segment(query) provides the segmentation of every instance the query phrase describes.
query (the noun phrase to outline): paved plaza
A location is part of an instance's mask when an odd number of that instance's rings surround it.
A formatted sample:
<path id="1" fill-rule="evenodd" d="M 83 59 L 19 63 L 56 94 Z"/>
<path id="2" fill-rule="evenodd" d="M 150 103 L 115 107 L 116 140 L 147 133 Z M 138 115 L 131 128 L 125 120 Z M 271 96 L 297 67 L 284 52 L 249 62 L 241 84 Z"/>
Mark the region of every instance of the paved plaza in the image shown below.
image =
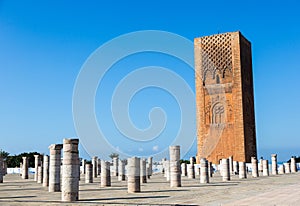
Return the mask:
<path id="1" fill-rule="evenodd" d="M 47 188 L 35 182 L 33 175 L 30 175 L 28 180 L 24 180 L 17 174 L 9 174 L 4 177 L 4 183 L 0 184 L 0 205 L 265 205 L 300 205 L 300 172 L 297 173 L 255 178 L 248 176 L 248 179 L 239 180 L 237 176 L 232 176 L 232 180 L 227 182 L 223 182 L 221 176 L 217 175 L 210 179 L 210 184 L 199 184 L 199 175 L 194 179 L 189 179 L 186 177 L 182 177 L 182 187 L 176 188 L 170 188 L 170 183 L 166 181 L 162 174 L 154 174 L 148 182 L 141 185 L 142 192 L 131 194 L 127 193 L 127 181 L 118 181 L 117 177 L 112 176 L 112 187 L 100 188 L 100 177 L 94 179 L 94 183 L 84 183 L 84 175 L 81 176 L 79 191 L 79 201 L 70 203 L 65 203 L 61 202 L 61 192 L 55 192 L 49 193 Z"/>

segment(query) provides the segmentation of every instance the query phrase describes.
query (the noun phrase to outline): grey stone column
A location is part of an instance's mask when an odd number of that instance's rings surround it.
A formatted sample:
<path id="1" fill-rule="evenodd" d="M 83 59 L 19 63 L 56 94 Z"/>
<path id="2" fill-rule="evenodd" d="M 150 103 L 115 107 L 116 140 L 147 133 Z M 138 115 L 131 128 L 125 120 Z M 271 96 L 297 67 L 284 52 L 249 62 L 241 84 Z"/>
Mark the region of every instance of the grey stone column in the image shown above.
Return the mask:
<path id="1" fill-rule="evenodd" d="M 3 182 L 4 171 L 2 167 L 3 163 L 3 158 L 4 157 L 0 156 L 0 167 L 1 165 L 0 170 L 0 183 L 4 183 Z"/>
<path id="2" fill-rule="evenodd" d="M 102 160 L 101 161 L 101 187 L 106 187 L 111 186 L 111 182 L 110 169 L 110 162 L 109 162 Z"/>
<path id="3" fill-rule="evenodd" d="M 79 169 L 78 171 L 79 163 L 79 153 L 78 148 L 79 140 L 77 139 L 64 139 L 63 142 L 63 154 L 62 185 L 62 201 L 77 201 L 79 197 Z"/>
<path id="4" fill-rule="evenodd" d="M 83 158 L 81 162 L 82 164 L 83 174 L 86 174 L 86 165 L 85 167 L 86 163 L 86 160 L 84 159 Z"/>
<path id="5" fill-rule="evenodd" d="M 233 161 L 233 174 L 236 174 L 234 175 L 239 174 L 239 162 L 237 161 Z"/>
<path id="6" fill-rule="evenodd" d="M 85 163 L 85 183 L 93 183 L 93 165 L 91 163 L 87 163 L 86 165 Z"/>
<path id="7" fill-rule="evenodd" d="M 35 161 L 35 168 L 34 181 L 37 181 L 38 179 L 38 166 L 42 166 L 41 165 L 40 155 L 34 155 Z"/>
<path id="8" fill-rule="evenodd" d="M 209 183 L 209 176 L 208 165 L 208 161 L 204 158 L 203 157 L 200 161 L 200 183 Z"/>
<path id="9" fill-rule="evenodd" d="M 247 178 L 246 165 L 246 163 L 244 162 L 239 162 L 239 177 L 240 179 L 244 179 Z"/>
<path id="10" fill-rule="evenodd" d="M 167 160 L 165 162 L 165 176 L 167 181 L 170 181 L 170 162 L 171 161 Z"/>
<path id="11" fill-rule="evenodd" d="M 183 176 L 187 176 L 187 164 L 186 163 L 182 163 L 181 166 L 181 175 Z"/>
<path id="12" fill-rule="evenodd" d="M 252 177 L 259 177 L 258 169 L 258 165 L 256 157 L 251 157 L 252 171 Z"/>
<path id="13" fill-rule="evenodd" d="M 278 173 L 277 158 L 277 154 L 272 154 L 271 156 L 272 170 L 272 175 L 277 175 Z"/>
<path id="14" fill-rule="evenodd" d="M 153 157 L 148 157 L 147 173 L 147 175 L 148 178 L 149 180 L 152 175 L 153 163 Z"/>
<path id="15" fill-rule="evenodd" d="M 297 168 L 295 156 L 292 156 L 291 159 L 291 164 L 290 162 L 291 167 L 291 171 L 292 173 L 296 173 L 297 172 Z"/>
<path id="16" fill-rule="evenodd" d="M 233 170 L 234 172 L 233 167 L 233 156 L 229 156 L 228 161 L 229 159 L 229 168 L 230 174 L 233 174 Z"/>
<path id="17" fill-rule="evenodd" d="M 20 163 L 20 176 L 22 176 L 23 167 L 23 163 L 21 161 Z"/>
<path id="18" fill-rule="evenodd" d="M 145 159 L 141 159 L 140 162 L 140 179 L 141 183 L 147 183 L 147 174 L 146 169 L 147 169 L 146 165 L 146 161 Z"/>
<path id="19" fill-rule="evenodd" d="M 7 173 L 7 163 L 5 158 L 3 161 L 3 166 L 4 172 L 3 170 L 3 175 L 4 177 Z"/>
<path id="20" fill-rule="evenodd" d="M 229 159 L 225 158 L 223 159 L 222 160 L 222 165 L 221 163 L 222 171 L 222 180 L 225 181 L 229 181 L 230 179 L 230 166 L 229 166 L 230 164 Z"/>
<path id="21" fill-rule="evenodd" d="M 188 178 L 193 179 L 195 179 L 195 170 L 193 157 L 191 157 L 190 160 L 190 164 L 188 166 L 188 172 L 187 170 L 188 174 Z"/>
<path id="22" fill-rule="evenodd" d="M 285 172 L 286 174 L 291 173 L 291 170 L 290 163 L 286 162 L 288 163 L 284 163 Z"/>
<path id="23" fill-rule="evenodd" d="M 97 163 L 97 175 L 100 176 L 101 174 L 101 160 L 102 159 L 98 158 Z"/>
<path id="24" fill-rule="evenodd" d="M 118 180 L 121 181 L 125 181 L 125 165 L 124 161 L 120 160 L 119 161 L 119 173 Z"/>
<path id="25" fill-rule="evenodd" d="M 28 158 L 26 157 L 22 157 L 23 161 L 22 170 L 22 179 L 28 179 Z"/>
<path id="26" fill-rule="evenodd" d="M 93 177 L 96 178 L 98 174 L 97 169 L 98 165 L 97 167 L 98 163 L 97 165 L 98 159 L 97 155 L 96 157 L 95 155 L 92 159 L 93 171 Z"/>
<path id="27" fill-rule="evenodd" d="M 258 170 L 259 172 L 263 172 L 263 158 L 260 158 L 258 166 Z"/>
<path id="28" fill-rule="evenodd" d="M 114 157 L 113 160 L 113 174 L 114 176 L 118 176 L 118 168 L 119 158 L 118 157 Z"/>
<path id="29" fill-rule="evenodd" d="M 53 144 L 49 146 L 50 154 L 49 174 L 49 192 L 60 192 L 61 190 L 60 180 L 61 166 L 61 150 L 63 147 L 63 145 L 61 144 Z"/>
<path id="30" fill-rule="evenodd" d="M 48 155 L 44 155 L 43 158 L 43 185 L 44 187 L 48 187 L 49 185 L 49 157 Z"/>
<path id="31" fill-rule="evenodd" d="M 278 169 L 278 174 L 285 174 L 285 169 L 284 165 L 280 165 Z"/>
<path id="32" fill-rule="evenodd" d="M 181 175 L 180 158 L 180 146 L 176 145 L 177 146 L 171 146 L 169 147 L 170 159 L 170 187 L 181 187 Z"/>
<path id="33" fill-rule="evenodd" d="M 130 158 L 128 158 L 128 181 L 127 179 L 128 187 L 128 193 L 132 193 L 139 192 L 141 191 L 140 182 L 140 158 L 134 157 Z"/>
<path id="34" fill-rule="evenodd" d="M 264 160 L 262 161 L 263 167 L 263 176 L 269 176 L 269 169 L 268 160 Z"/>
<path id="35" fill-rule="evenodd" d="M 208 167 L 209 177 L 213 177 L 213 169 L 212 162 L 208 162 Z"/>
<path id="36" fill-rule="evenodd" d="M 38 166 L 37 175 L 38 173 L 37 183 L 38 183 L 42 184 L 43 182 L 43 167 L 42 166 Z"/>

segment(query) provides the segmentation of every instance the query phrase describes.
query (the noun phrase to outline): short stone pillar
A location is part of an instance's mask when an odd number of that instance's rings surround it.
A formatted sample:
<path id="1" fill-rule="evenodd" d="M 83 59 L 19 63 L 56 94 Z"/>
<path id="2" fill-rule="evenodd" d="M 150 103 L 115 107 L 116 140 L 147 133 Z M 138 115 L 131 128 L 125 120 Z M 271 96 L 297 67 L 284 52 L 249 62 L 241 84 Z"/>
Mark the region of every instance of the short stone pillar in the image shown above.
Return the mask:
<path id="1" fill-rule="evenodd" d="M 165 176 L 167 181 L 170 181 L 170 162 L 171 161 L 167 160 L 165 162 L 165 168 L 164 166 L 165 170 Z"/>
<path id="2" fill-rule="evenodd" d="M 256 157 L 251 157 L 252 171 L 252 177 L 259 177 L 258 169 L 258 165 Z"/>
<path id="3" fill-rule="evenodd" d="M 140 162 L 140 179 L 141 183 L 147 183 L 147 174 L 146 169 L 147 169 L 146 165 L 146 161 L 145 159 L 141 159 Z"/>
<path id="4" fill-rule="evenodd" d="M 108 161 L 101 160 L 101 181 L 100 186 L 102 187 L 106 187 L 111 186 L 111 182 L 110 169 L 110 162 L 106 162 Z"/>
<path id="5" fill-rule="evenodd" d="M 85 166 L 85 183 L 93 183 L 93 165 L 90 163 L 86 163 Z"/>
<path id="6" fill-rule="evenodd" d="M 187 176 L 187 165 L 185 162 L 181 164 L 181 175 L 183 176 Z"/>
<path id="7" fill-rule="evenodd" d="M 128 172 L 128 181 L 127 179 L 128 187 L 128 193 L 132 193 L 139 192 L 141 191 L 140 182 L 140 158 L 134 157 L 130 158 L 128 158 L 128 168 L 127 166 Z"/>
<path id="8" fill-rule="evenodd" d="M 79 140 L 77 139 L 64 139 L 63 142 L 63 159 L 62 180 L 62 201 L 77 201 L 79 197 L 79 169 L 78 171 L 79 165 L 79 153 L 78 148 Z"/>
<path id="9" fill-rule="evenodd" d="M 171 146 L 169 147 L 170 159 L 170 187 L 181 187 L 181 175 L 180 158 L 180 146 L 176 145 L 177 146 Z"/>
<path id="10" fill-rule="evenodd" d="M 97 155 L 96 157 L 95 155 L 92 159 L 93 171 L 93 177 L 96 178 L 98 174 L 97 169 L 97 167 L 98 163 L 97 165 L 98 159 Z"/>
<path id="11" fill-rule="evenodd" d="M 261 157 L 259 161 L 258 167 L 258 171 L 261 172 L 263 172 L 263 158 Z"/>
<path id="12" fill-rule="evenodd" d="M 193 179 L 195 179 L 195 170 L 194 163 L 194 159 L 192 156 L 190 159 L 190 164 L 188 166 L 188 171 L 187 169 L 188 177 L 188 178 Z"/>
<path id="13" fill-rule="evenodd" d="M 200 161 L 200 183 L 209 183 L 209 176 L 208 165 L 208 161 L 204 158 L 203 157 Z"/>
<path id="14" fill-rule="evenodd" d="M 278 168 L 278 174 L 285 174 L 285 169 L 284 165 L 280 165 Z"/>
<path id="15" fill-rule="evenodd" d="M 238 175 L 239 173 L 239 162 L 237 161 L 233 161 L 233 174 Z"/>
<path id="16" fill-rule="evenodd" d="M 20 176 L 22 176 L 23 167 L 23 163 L 21 161 L 20 163 Z"/>
<path id="17" fill-rule="evenodd" d="M 38 166 L 42 166 L 41 165 L 40 155 L 34 155 L 35 161 L 35 168 L 34 181 L 37 181 L 38 179 Z"/>
<path id="18" fill-rule="evenodd" d="M 97 163 L 97 175 L 100 176 L 101 174 L 101 160 L 102 159 L 98 158 Z"/>
<path id="19" fill-rule="evenodd" d="M 212 164 L 212 162 L 208 162 L 208 167 L 209 177 L 213 177 L 213 171 L 214 173 L 213 169 L 214 171 Z"/>
<path id="20" fill-rule="evenodd" d="M 4 177 L 7 173 L 7 163 L 5 159 L 3 161 L 3 168 L 4 172 L 3 170 L 3 175 Z"/>
<path id="21" fill-rule="evenodd" d="M 1 165 L 0 170 L 0 183 L 4 183 L 3 182 L 4 171 L 2 166 L 3 164 L 3 158 L 4 157 L 0 156 L 0 167 Z"/>
<path id="22" fill-rule="evenodd" d="M 233 174 L 234 170 L 233 165 L 233 156 L 229 156 L 228 161 L 229 159 L 229 168 L 230 174 Z"/>
<path id="23" fill-rule="evenodd" d="M 22 179 L 28 179 L 28 158 L 26 157 L 22 157 L 23 161 L 22 168 Z"/>
<path id="24" fill-rule="evenodd" d="M 60 192 L 61 190 L 60 180 L 61 170 L 61 150 L 63 147 L 63 145 L 61 144 L 53 144 L 49 146 L 50 154 L 49 174 L 49 192 Z"/>
<path id="25" fill-rule="evenodd" d="M 229 181 L 230 179 L 230 169 L 229 164 L 230 166 L 229 159 L 225 158 L 221 160 L 222 176 L 222 180 L 225 181 Z"/>
<path id="26" fill-rule="evenodd" d="M 85 167 L 86 163 L 86 160 L 84 159 L 83 158 L 81 162 L 82 166 L 82 170 L 83 174 L 86 174 L 86 165 Z"/>
<path id="27" fill-rule="evenodd" d="M 49 185 L 49 157 L 48 155 L 44 155 L 43 158 L 43 187 L 48 187 Z"/>
<path id="28" fill-rule="evenodd" d="M 119 158 L 118 157 L 114 157 L 113 160 L 113 176 L 118 176 L 118 168 Z"/>
<path id="29" fill-rule="evenodd" d="M 147 176 L 149 180 L 152 175 L 153 161 L 153 157 L 148 157 L 147 172 Z"/>
<path id="30" fill-rule="evenodd" d="M 244 179 L 247 178 L 246 165 L 246 163 L 244 162 L 238 162 L 239 164 L 239 177 L 240 179 Z"/>
<path id="31" fill-rule="evenodd" d="M 286 174 L 291 173 L 291 170 L 290 163 L 286 162 L 288 163 L 284 163 L 285 172 Z"/>
<path id="32" fill-rule="evenodd" d="M 297 172 L 297 168 L 295 156 L 293 156 L 292 155 L 291 160 L 290 166 L 291 164 L 290 168 L 291 166 L 291 171 L 292 173 L 296 173 Z"/>
<path id="33" fill-rule="evenodd" d="M 38 173 L 37 183 L 38 183 L 42 184 L 43 182 L 43 167 L 42 166 L 38 166 L 37 175 Z"/>
<path id="34" fill-rule="evenodd" d="M 119 161 L 119 170 L 118 174 L 119 172 L 118 180 L 121 181 L 125 181 L 125 165 L 124 161 L 120 160 Z"/>
<path id="35" fill-rule="evenodd" d="M 271 157 L 272 171 L 272 175 L 277 175 L 278 173 L 277 158 L 277 154 L 272 154 Z"/>
<path id="36" fill-rule="evenodd" d="M 269 176 L 269 169 L 268 160 L 264 160 L 262 161 L 263 167 L 263 176 Z"/>

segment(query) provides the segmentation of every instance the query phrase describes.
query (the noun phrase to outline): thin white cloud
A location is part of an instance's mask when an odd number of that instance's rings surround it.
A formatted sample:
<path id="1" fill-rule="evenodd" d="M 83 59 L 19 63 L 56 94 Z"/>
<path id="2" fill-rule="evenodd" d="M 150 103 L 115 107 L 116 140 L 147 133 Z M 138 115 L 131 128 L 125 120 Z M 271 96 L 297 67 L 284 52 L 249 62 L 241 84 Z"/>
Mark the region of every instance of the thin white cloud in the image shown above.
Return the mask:
<path id="1" fill-rule="evenodd" d="M 153 146 L 152 150 L 154 151 L 158 151 L 159 147 L 158 149 L 158 145 L 154 145 L 156 146 Z"/>

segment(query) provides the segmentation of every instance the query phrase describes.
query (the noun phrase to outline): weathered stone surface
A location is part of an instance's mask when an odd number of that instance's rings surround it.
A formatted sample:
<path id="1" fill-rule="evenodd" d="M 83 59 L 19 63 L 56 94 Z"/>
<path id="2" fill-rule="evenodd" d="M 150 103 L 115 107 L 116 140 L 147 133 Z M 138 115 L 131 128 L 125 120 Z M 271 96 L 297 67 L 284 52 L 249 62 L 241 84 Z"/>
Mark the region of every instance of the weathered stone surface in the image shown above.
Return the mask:
<path id="1" fill-rule="evenodd" d="M 48 155 L 44 155 L 43 158 L 43 185 L 44 187 L 48 187 L 49 185 L 49 157 Z"/>
<path id="2" fill-rule="evenodd" d="M 263 176 L 269 176 L 269 169 L 268 160 L 264 160 L 262 161 L 263 169 Z"/>
<path id="3" fill-rule="evenodd" d="M 127 179 L 128 187 L 128 193 L 134 193 L 139 192 L 141 191 L 140 180 L 140 158 L 134 157 L 130 158 L 128 158 L 128 181 Z"/>
<path id="4" fill-rule="evenodd" d="M 277 175 L 278 173 L 277 157 L 277 154 L 272 154 L 271 156 L 272 170 L 272 175 Z"/>
<path id="5" fill-rule="evenodd" d="M 244 179 L 247 178 L 246 165 L 246 163 L 244 162 L 239 162 L 239 177 L 240 179 Z"/>
<path id="6" fill-rule="evenodd" d="M 34 181 L 37 181 L 38 179 L 38 166 L 42 166 L 41 165 L 40 155 L 34 155 L 35 159 L 35 168 Z"/>
<path id="7" fill-rule="evenodd" d="M 148 157 L 147 170 L 147 176 L 149 179 L 152 175 L 153 160 L 153 157 Z"/>
<path id="8" fill-rule="evenodd" d="M 101 160 L 101 182 L 100 186 L 103 187 L 107 187 L 111 186 L 111 182 L 110 167 L 110 162 L 106 162 L 108 161 Z"/>
<path id="9" fill-rule="evenodd" d="M 285 163 L 284 164 L 285 173 L 289 174 L 290 172 L 291 174 L 291 170 L 290 163 L 287 162 Z"/>
<path id="10" fill-rule="evenodd" d="M 230 179 L 230 170 L 229 163 L 229 159 L 225 158 L 221 160 L 222 174 L 222 180 L 225 181 L 229 181 Z"/>
<path id="11" fill-rule="evenodd" d="M 290 162 L 291 171 L 292 173 L 296 173 L 297 171 L 296 160 L 294 155 L 292 158 L 291 156 L 291 164 Z"/>
<path id="12" fill-rule="evenodd" d="M 63 147 L 63 145 L 61 144 L 53 144 L 49 146 L 50 155 L 49 170 L 49 192 L 60 192 L 61 190 L 61 186 L 60 182 L 61 178 L 60 179 L 61 171 L 61 151 Z"/>
<path id="13" fill-rule="evenodd" d="M 93 183 L 93 165 L 89 163 L 85 164 L 85 183 Z"/>
<path id="14" fill-rule="evenodd" d="M 185 162 L 181 164 L 181 175 L 183 176 L 187 176 L 187 165 Z"/>
<path id="15" fill-rule="evenodd" d="M 188 174 L 188 178 L 193 179 L 195 179 L 195 170 L 194 163 L 194 159 L 192 156 L 190 159 L 190 164 L 188 164 L 188 168 L 187 172 Z"/>
<path id="16" fill-rule="evenodd" d="M 146 165 L 146 161 L 145 159 L 141 159 L 140 162 L 140 179 L 141 183 L 147 183 L 147 174 L 146 169 L 147 169 Z"/>
<path id="17" fill-rule="evenodd" d="M 180 158 L 180 146 L 171 146 L 169 147 L 170 159 L 170 187 L 181 187 L 181 175 Z"/>
<path id="18" fill-rule="evenodd" d="M 121 181 L 125 181 L 125 165 L 124 161 L 120 160 L 119 161 L 119 173 L 118 180 Z"/>
<path id="19" fill-rule="evenodd" d="M 256 157 L 252 157 L 251 159 L 252 169 L 252 177 L 259 177 L 258 169 L 258 165 Z"/>
<path id="20" fill-rule="evenodd" d="M 38 173 L 37 183 L 38 183 L 42 184 L 43 182 L 43 167 L 42 166 L 38 166 L 37 175 Z"/>
<path id="21" fill-rule="evenodd" d="M 26 157 L 22 157 L 23 161 L 22 168 L 22 178 L 24 179 L 28 179 L 28 158 Z"/>
<path id="22" fill-rule="evenodd" d="M 204 158 L 203 157 L 200 161 L 200 183 L 209 183 L 209 176 L 208 165 L 208 161 Z"/>
<path id="23" fill-rule="evenodd" d="M 93 177 L 96 178 L 98 174 L 97 170 L 98 164 L 98 158 L 99 157 L 95 156 L 92 158 L 93 172 Z"/>

